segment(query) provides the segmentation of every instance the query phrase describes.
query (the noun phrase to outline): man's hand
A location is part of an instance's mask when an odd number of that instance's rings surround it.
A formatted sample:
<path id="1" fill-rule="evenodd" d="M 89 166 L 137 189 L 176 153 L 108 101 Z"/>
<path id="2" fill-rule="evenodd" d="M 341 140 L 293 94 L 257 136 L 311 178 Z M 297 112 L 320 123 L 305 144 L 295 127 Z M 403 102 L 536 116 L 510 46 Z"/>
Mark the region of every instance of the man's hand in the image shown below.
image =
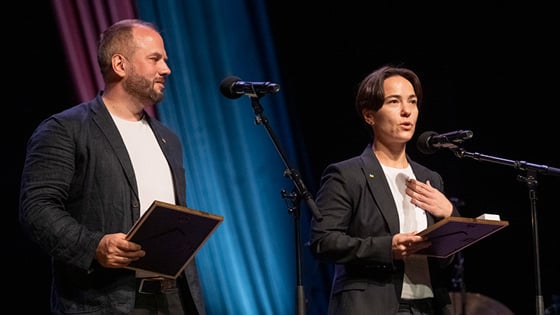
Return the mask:
<path id="1" fill-rule="evenodd" d="M 108 234 L 103 237 L 98 245 L 96 252 L 96 259 L 103 267 L 112 268 L 122 268 L 127 266 L 130 262 L 135 261 L 144 256 L 145 256 L 145 251 L 141 249 L 141 245 L 126 240 L 126 234 L 122 233 L 117 233 L 113 234 Z"/>

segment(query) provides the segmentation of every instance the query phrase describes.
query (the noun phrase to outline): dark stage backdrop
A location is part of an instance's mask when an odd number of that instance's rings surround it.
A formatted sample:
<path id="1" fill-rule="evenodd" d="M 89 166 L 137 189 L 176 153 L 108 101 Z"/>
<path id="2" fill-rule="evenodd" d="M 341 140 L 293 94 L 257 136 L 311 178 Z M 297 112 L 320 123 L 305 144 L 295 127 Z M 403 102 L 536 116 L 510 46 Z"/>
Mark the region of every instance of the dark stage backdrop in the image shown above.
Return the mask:
<path id="1" fill-rule="evenodd" d="M 278 1 L 269 4 L 269 15 L 285 94 L 293 123 L 306 146 L 311 168 L 304 171 L 310 190 L 315 193 L 322 169 L 329 163 L 360 153 L 368 140 L 353 110 L 353 96 L 358 82 L 373 69 L 387 62 L 403 64 L 417 71 L 424 83 L 425 98 L 417 133 L 428 130 L 441 133 L 459 129 L 471 129 L 475 136 L 465 144 L 465 150 L 508 160 L 560 167 L 560 159 L 556 153 L 557 140 L 559 65 L 556 43 L 557 32 L 553 26 L 552 8 L 534 2 L 517 7 L 510 3 L 495 2 L 454 4 L 453 8 L 424 6 L 420 3 L 398 5 L 321 3 L 307 9 L 294 1 Z M 7 233 L 4 259 L 10 264 L 7 271 L 21 278 L 8 290 L 19 293 L 13 298 L 46 309 L 49 271 L 45 256 L 37 254 L 37 248 L 26 240 L 17 227 L 17 198 L 26 140 L 39 121 L 48 115 L 67 107 L 76 100 L 48 1 L 39 1 L 33 10 L 10 10 L 27 14 L 18 27 L 9 26 L 6 52 L 11 53 L 6 80 L 17 86 L 11 108 L 15 111 L 5 116 L 16 124 L 14 145 L 4 149 L 5 155 L 2 188 L 9 214 L 3 226 Z M 464 280 L 469 292 L 481 293 L 506 305 L 517 314 L 534 314 L 535 297 L 534 250 L 530 202 L 527 184 L 517 179 L 526 172 L 510 166 L 466 158 L 459 158 L 444 150 L 429 155 L 419 154 L 412 145 L 410 153 L 413 158 L 440 172 L 445 179 L 447 194 L 463 201 L 462 211 L 465 216 L 474 217 L 482 213 L 495 213 L 510 222 L 510 226 L 464 251 Z M 560 186 L 560 176 L 538 175 L 537 206 L 542 295 L 547 308 L 560 293 L 557 225 L 560 217 L 557 196 Z"/>
<path id="2" fill-rule="evenodd" d="M 385 63 L 403 64 L 417 71 L 423 81 L 425 97 L 416 134 L 426 131 L 445 132 L 462 129 L 472 130 L 475 136 L 464 144 L 465 150 L 515 162 L 528 162 L 560 168 L 560 157 L 555 151 L 559 143 L 557 123 L 559 101 L 556 94 L 560 82 L 558 52 L 553 39 L 558 35 L 552 25 L 551 8 L 540 1 L 515 5 L 501 1 L 430 4 L 421 1 L 411 2 L 348 2 L 316 5 L 312 8 L 302 8 L 283 1 L 269 4 L 270 19 L 283 73 L 284 89 L 290 92 L 289 105 L 301 123 L 301 135 L 305 140 L 316 183 L 323 168 L 329 163 L 360 153 L 368 140 L 352 108 L 356 85 L 367 73 Z M 475 217 L 483 213 L 496 213 L 509 222 L 509 227 L 463 251 L 464 261 L 464 281 L 468 292 L 480 293 L 506 305 L 517 314 L 534 314 L 536 294 L 531 210 L 528 185 L 517 177 L 526 176 L 525 172 L 510 166 L 457 157 L 449 151 L 439 151 L 432 155 L 423 155 L 412 145 L 410 156 L 443 174 L 448 195 L 461 201 L 463 216 Z M 542 291 L 546 307 L 560 294 L 559 247 L 556 234 L 560 213 L 556 198 L 560 189 L 560 176 L 538 175 L 537 204 Z M 288 18 L 283 9 L 294 8 Z"/>

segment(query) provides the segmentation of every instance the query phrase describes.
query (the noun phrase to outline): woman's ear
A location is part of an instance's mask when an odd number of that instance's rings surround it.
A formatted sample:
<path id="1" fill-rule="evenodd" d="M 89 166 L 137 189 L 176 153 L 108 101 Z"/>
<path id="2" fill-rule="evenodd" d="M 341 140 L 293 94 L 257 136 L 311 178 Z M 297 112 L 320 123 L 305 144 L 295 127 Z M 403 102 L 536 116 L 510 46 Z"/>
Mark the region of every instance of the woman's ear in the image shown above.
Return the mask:
<path id="1" fill-rule="evenodd" d="M 369 109 L 362 109 L 362 116 L 366 124 L 373 126 L 375 124 L 373 110 Z"/>

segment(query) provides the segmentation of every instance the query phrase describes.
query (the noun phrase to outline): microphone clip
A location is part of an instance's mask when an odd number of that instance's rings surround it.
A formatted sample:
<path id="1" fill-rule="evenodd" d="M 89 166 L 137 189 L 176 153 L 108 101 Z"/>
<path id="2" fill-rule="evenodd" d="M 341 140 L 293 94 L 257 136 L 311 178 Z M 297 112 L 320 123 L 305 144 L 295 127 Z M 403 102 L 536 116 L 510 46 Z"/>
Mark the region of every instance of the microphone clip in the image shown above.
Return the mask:
<path id="1" fill-rule="evenodd" d="M 430 154 L 435 153 L 438 149 L 443 148 L 447 148 L 451 150 L 456 151 L 460 149 L 458 146 L 466 140 L 472 138 L 473 132 L 469 130 L 459 130 L 441 134 L 439 134 L 433 131 L 427 131 L 423 133 L 418 137 L 416 145 L 419 151 L 425 154 Z"/>

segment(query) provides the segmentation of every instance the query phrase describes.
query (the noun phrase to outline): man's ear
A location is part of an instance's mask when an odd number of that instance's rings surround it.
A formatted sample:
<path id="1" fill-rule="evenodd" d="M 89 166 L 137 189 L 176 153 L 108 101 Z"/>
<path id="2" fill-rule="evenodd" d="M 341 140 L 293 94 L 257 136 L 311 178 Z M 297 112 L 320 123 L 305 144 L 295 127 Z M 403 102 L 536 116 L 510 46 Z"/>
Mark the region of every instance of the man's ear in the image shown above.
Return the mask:
<path id="1" fill-rule="evenodd" d="M 112 66 L 113 70 L 118 76 L 123 77 L 125 76 L 125 68 L 127 65 L 127 59 L 122 55 L 120 54 L 116 54 L 112 56 Z"/>

